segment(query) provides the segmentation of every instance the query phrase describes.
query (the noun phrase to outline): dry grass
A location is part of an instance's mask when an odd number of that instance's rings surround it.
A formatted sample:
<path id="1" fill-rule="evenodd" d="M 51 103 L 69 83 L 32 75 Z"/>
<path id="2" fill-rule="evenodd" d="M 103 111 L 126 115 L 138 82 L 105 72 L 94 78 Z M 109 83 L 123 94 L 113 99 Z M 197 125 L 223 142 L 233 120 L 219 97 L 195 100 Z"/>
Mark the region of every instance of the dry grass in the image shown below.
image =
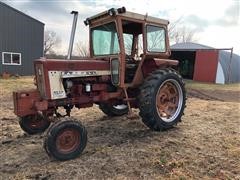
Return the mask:
<path id="1" fill-rule="evenodd" d="M 12 93 L 12 91 L 15 91 L 25 89 L 29 89 L 34 88 L 33 81 L 33 77 L 26 76 L 26 77 L 15 78 L 13 77 L 14 78 L 4 79 L 0 78 L 0 91 L 1 95 L 8 95 Z"/>
<path id="2" fill-rule="evenodd" d="M 221 84 L 205 83 L 196 82 L 191 80 L 186 80 L 186 87 L 189 88 L 203 90 L 216 90 L 233 91 L 239 91 L 240 93 L 240 85 L 239 83 L 227 84 L 223 85 Z"/>
<path id="3" fill-rule="evenodd" d="M 2 133 L 0 136 L 2 140 L 0 147 L 0 176 L 4 179 L 140 179 L 236 179 L 240 179 L 240 127 L 239 123 L 240 115 L 240 102 L 233 102 L 213 100 L 204 100 L 196 98 L 188 98 L 187 106 L 183 120 L 177 127 L 165 132 L 152 132 L 141 123 L 141 119 L 129 120 L 125 116 L 110 118 L 106 116 L 95 106 L 92 108 L 73 111 L 73 116 L 82 121 L 88 131 L 88 144 L 82 155 L 76 159 L 64 162 L 60 162 L 49 159 L 42 147 L 42 144 L 44 135 L 37 135 L 31 136 L 24 134 L 18 125 L 16 116 L 12 113 L 11 92 L 13 87 L 17 89 L 28 87 L 32 87 L 32 78 L 19 78 L 21 79 L 0 80 L 0 85 L 4 90 L 0 97 L 5 103 L 1 107 L 1 121 Z M 210 87 L 219 90 L 239 92 L 239 86 L 199 85 L 195 83 L 186 86 L 189 88 Z M 139 112 L 134 110 L 136 114 Z"/>

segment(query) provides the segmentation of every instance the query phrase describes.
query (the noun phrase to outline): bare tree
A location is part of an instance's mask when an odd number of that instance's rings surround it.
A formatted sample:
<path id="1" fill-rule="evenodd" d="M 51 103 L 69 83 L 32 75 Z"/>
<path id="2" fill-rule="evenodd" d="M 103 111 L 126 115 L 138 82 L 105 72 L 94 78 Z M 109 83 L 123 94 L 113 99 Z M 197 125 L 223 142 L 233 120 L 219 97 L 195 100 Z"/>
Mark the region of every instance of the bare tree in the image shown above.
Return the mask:
<path id="1" fill-rule="evenodd" d="M 168 28 L 169 30 L 169 38 L 171 43 L 178 43 L 193 42 L 197 42 L 197 40 L 195 36 L 196 34 L 196 30 L 194 29 L 189 28 L 181 24 L 184 24 L 183 20 L 182 22 L 182 17 L 179 18 L 179 19 L 172 23 L 171 22 Z"/>
<path id="2" fill-rule="evenodd" d="M 61 42 L 61 40 L 59 36 L 57 36 L 56 32 L 52 31 L 45 31 L 44 34 L 44 55 L 49 54 L 55 54 L 54 48 L 59 46 Z"/>
<path id="3" fill-rule="evenodd" d="M 76 43 L 76 52 L 78 56 L 83 57 L 88 57 L 90 55 L 89 51 L 89 47 L 88 43 L 79 41 L 80 42 Z"/>

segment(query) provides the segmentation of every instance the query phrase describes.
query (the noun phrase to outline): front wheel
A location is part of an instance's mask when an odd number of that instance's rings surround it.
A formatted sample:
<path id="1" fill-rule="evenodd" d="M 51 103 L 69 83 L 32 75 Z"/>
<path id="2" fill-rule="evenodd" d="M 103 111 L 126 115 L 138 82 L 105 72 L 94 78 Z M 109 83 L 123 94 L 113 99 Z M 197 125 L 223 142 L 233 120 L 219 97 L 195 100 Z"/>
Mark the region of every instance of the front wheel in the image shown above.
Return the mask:
<path id="1" fill-rule="evenodd" d="M 78 157 L 82 152 L 86 146 L 87 140 L 87 132 L 84 127 L 81 123 L 71 118 L 69 118 L 62 121 L 60 121 L 52 125 L 49 129 L 47 133 L 47 137 L 45 139 L 44 143 L 44 147 L 46 151 L 49 156 L 62 161 L 72 159 Z"/>
<path id="2" fill-rule="evenodd" d="M 158 131 L 168 129 L 172 127 L 180 121 L 185 107 L 186 99 L 186 93 L 183 81 L 181 77 L 175 70 L 171 69 L 160 69 L 162 70 L 157 70 L 152 73 L 143 84 L 140 89 L 140 93 L 138 98 L 140 106 L 139 107 L 140 111 L 140 115 L 144 124 L 148 126 L 150 129 Z"/>
<path id="3" fill-rule="evenodd" d="M 19 124 L 22 130 L 29 134 L 35 134 L 44 132 L 49 126 L 50 125 L 50 121 L 45 117 L 40 115 L 26 115 L 28 116 L 20 117 L 19 122 Z"/>

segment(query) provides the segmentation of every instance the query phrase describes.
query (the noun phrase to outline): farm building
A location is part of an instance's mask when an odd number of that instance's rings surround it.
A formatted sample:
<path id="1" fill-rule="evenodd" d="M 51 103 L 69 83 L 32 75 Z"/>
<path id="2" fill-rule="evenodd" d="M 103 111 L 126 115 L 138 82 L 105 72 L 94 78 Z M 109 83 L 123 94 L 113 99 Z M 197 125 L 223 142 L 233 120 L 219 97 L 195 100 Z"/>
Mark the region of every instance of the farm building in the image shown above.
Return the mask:
<path id="1" fill-rule="evenodd" d="M 232 52 L 232 48 L 228 48 L 218 49 L 203 45 L 194 43 L 179 43 L 171 46 L 172 53 L 171 58 L 179 60 L 180 72 L 184 78 L 191 79 L 196 81 L 216 83 L 224 84 L 227 83 L 233 83 L 240 82 L 240 57 Z"/>
<path id="2" fill-rule="evenodd" d="M 44 24 L 41 22 L 13 8 L 9 6 L 4 3 L 0 2 L 0 74 L 7 73 L 12 74 L 25 75 L 29 75 L 33 74 L 33 60 L 43 56 L 43 50 L 44 28 Z"/>

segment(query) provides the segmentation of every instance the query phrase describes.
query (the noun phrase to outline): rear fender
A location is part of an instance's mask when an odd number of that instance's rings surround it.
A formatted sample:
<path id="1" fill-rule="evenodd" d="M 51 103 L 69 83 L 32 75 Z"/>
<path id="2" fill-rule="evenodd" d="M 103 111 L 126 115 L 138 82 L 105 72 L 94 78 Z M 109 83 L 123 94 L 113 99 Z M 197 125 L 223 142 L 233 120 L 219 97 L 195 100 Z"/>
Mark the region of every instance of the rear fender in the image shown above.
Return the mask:
<path id="1" fill-rule="evenodd" d="M 141 85 L 143 81 L 149 74 L 157 69 L 166 68 L 170 67 L 177 70 L 177 66 L 179 62 L 177 60 L 163 59 L 155 58 L 151 58 L 153 59 L 149 59 L 143 60 L 141 61 L 137 70 L 133 81 L 131 85 L 132 87 Z"/>
<path id="2" fill-rule="evenodd" d="M 160 67 L 163 66 L 171 67 L 172 66 L 177 66 L 179 62 L 178 60 L 163 59 L 155 58 L 154 59 L 156 66 Z"/>
<path id="3" fill-rule="evenodd" d="M 142 68 L 142 70 L 144 77 L 147 77 L 149 73 L 150 73 L 156 70 L 156 69 L 167 68 L 172 67 L 170 68 L 176 69 L 177 66 L 179 62 L 177 60 L 163 59 L 153 58 L 152 60 L 148 60 L 144 61 Z"/>

